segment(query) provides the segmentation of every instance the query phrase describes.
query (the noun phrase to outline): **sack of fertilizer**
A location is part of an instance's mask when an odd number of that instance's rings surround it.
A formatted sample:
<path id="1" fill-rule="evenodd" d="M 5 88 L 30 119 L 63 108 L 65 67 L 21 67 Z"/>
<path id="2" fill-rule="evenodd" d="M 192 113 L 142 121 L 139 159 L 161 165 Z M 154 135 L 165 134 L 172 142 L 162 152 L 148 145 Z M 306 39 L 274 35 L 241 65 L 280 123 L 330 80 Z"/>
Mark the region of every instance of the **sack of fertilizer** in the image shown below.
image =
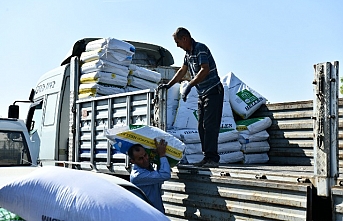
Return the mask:
<path id="1" fill-rule="evenodd" d="M 81 67 L 81 73 L 83 74 L 97 71 L 101 71 L 113 73 L 117 75 L 120 75 L 124 77 L 128 77 L 129 73 L 129 71 L 128 67 L 103 60 L 95 60 L 93 61 L 84 63 Z"/>
<path id="2" fill-rule="evenodd" d="M 266 103 L 266 98 L 265 98 L 242 81 L 231 72 L 225 76 L 222 80 L 223 84 L 229 87 L 229 101 L 234 112 L 239 115 L 242 119 L 246 119 L 250 117 L 255 111 L 261 107 L 261 105 Z"/>
<path id="3" fill-rule="evenodd" d="M 242 133 L 247 134 L 252 134 L 265 130 L 271 126 L 272 122 L 272 120 L 268 117 L 261 117 L 257 118 L 251 118 L 243 120 L 236 121 L 236 128 L 242 135 Z"/>
<path id="4" fill-rule="evenodd" d="M 89 42 L 86 46 L 86 51 L 90 51 L 102 49 L 106 49 L 111 50 L 115 52 L 130 56 L 132 57 L 134 55 L 135 51 L 135 47 L 131 44 L 127 42 L 123 41 L 113 38 L 103 38 L 101 39 L 96 40 Z"/>
<path id="5" fill-rule="evenodd" d="M 267 153 L 254 153 L 250 154 L 244 154 L 244 159 L 243 163 L 246 164 L 256 164 L 267 163 L 269 161 L 269 157 Z"/>
<path id="6" fill-rule="evenodd" d="M 141 67 L 138 66 L 133 64 L 130 64 L 129 67 L 130 72 L 129 74 L 140 78 L 149 81 L 153 82 L 158 83 L 161 81 L 161 74 L 158 72 L 154 71 Z"/>
<path id="7" fill-rule="evenodd" d="M 156 149 L 154 139 L 155 137 L 157 140 L 164 139 L 167 143 L 166 156 L 171 167 L 175 166 L 181 159 L 186 146 L 184 143 L 172 135 L 156 127 L 144 125 L 131 125 L 127 126 L 126 125 L 122 126 L 116 126 L 110 129 L 105 130 L 105 135 L 110 141 L 116 149 L 122 153 L 126 154 L 130 147 L 135 144 L 141 144 L 145 149 L 153 163 L 159 165 L 159 158 L 154 150 Z"/>
<path id="8" fill-rule="evenodd" d="M 128 85 L 131 86 L 142 89 L 151 89 L 153 90 L 157 88 L 158 86 L 158 84 L 157 83 L 148 81 L 134 76 L 129 76 L 127 77 L 128 81 Z"/>
<path id="9" fill-rule="evenodd" d="M 244 153 L 255 153 L 268 152 L 270 150 L 270 146 L 268 142 L 269 141 L 254 141 L 256 142 L 251 142 L 243 144 L 241 144 L 241 151 Z"/>
<path id="10" fill-rule="evenodd" d="M 167 125 L 167 129 L 171 129 L 173 128 L 173 124 L 175 120 L 175 116 L 176 116 L 179 103 L 179 95 L 180 83 L 177 83 L 172 86 L 172 87 L 168 89 L 167 94 L 167 119 L 166 117 Z"/>
<path id="11" fill-rule="evenodd" d="M 101 60 L 110 61 L 110 62 L 126 66 L 129 66 L 132 61 L 132 56 L 130 56 L 126 54 L 120 53 L 110 50 L 101 48 L 101 49 L 91 51 L 83 52 L 80 57 L 80 60 L 85 63 L 86 62 L 90 62 L 96 60 Z"/>
<path id="12" fill-rule="evenodd" d="M 252 142 L 263 141 L 267 140 L 269 137 L 268 131 L 264 130 L 253 134 L 251 134 L 239 133 L 239 137 L 238 139 L 241 144 L 244 144 Z"/>
<path id="13" fill-rule="evenodd" d="M 113 85 L 119 87 L 125 87 L 127 84 L 127 77 L 121 76 L 122 75 L 117 75 L 114 73 L 98 71 L 96 71 L 94 72 L 86 73 L 81 75 L 80 79 L 80 83 L 97 83 L 109 85 Z"/>
<path id="14" fill-rule="evenodd" d="M 95 83 L 91 83 L 83 84 L 83 83 L 79 85 L 79 97 L 80 99 L 84 98 L 101 96 L 108 95 L 123 93 L 126 91 L 122 88 L 117 87 L 110 85 L 106 85 Z"/>
<path id="15" fill-rule="evenodd" d="M 166 216 L 146 202 L 134 194 L 126 190 L 122 187 L 114 183 L 108 178 L 101 177 L 90 171 L 84 171 L 54 166 L 44 166 L 30 173 L 0 187 L 0 207 L 5 208 L 26 220 L 31 221 L 45 220 L 56 221 L 70 221 L 85 220 L 90 221 L 113 220 L 129 221 L 136 220 L 138 216 L 143 220 L 169 220 Z"/>

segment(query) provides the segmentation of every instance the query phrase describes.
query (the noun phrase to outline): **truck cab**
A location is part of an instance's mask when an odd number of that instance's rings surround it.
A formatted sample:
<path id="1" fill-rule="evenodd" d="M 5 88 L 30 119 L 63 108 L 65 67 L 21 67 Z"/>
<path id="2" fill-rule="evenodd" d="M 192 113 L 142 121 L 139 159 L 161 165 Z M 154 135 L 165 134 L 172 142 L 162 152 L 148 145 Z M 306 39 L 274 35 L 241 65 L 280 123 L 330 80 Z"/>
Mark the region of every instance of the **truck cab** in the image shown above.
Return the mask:
<path id="1" fill-rule="evenodd" d="M 24 121 L 18 119 L 4 118 L 0 118 L 0 166 L 19 166 L 37 164 L 34 160 L 37 156 L 38 152 L 34 147 L 33 142 L 31 142 L 28 132 L 24 123 Z"/>

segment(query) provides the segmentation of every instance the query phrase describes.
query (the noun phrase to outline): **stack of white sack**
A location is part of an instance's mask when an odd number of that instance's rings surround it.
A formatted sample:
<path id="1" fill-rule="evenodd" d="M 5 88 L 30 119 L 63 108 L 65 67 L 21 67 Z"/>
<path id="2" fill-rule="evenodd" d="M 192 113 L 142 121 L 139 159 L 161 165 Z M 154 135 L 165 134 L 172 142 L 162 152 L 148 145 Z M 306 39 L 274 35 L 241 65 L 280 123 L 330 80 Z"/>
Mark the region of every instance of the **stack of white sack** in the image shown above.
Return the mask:
<path id="1" fill-rule="evenodd" d="M 266 129 L 270 127 L 272 123 L 271 119 L 268 117 L 261 117 L 259 118 L 253 118 L 237 121 L 236 120 L 237 128 L 239 132 L 239 141 L 242 145 L 242 149 L 241 149 L 244 154 L 244 163 L 247 164 L 265 163 L 269 161 L 268 152 L 270 148 L 268 141 L 269 135 Z"/>
<path id="2" fill-rule="evenodd" d="M 92 97 L 122 93 L 127 90 L 123 89 L 127 86 L 127 78 L 129 74 L 129 65 L 130 65 L 136 48 L 131 44 L 114 38 L 105 38 L 89 42 L 86 46 L 86 51 L 82 53 L 80 59 L 82 63 L 81 72 L 79 94 L 79 98 L 83 98 Z"/>
<path id="3" fill-rule="evenodd" d="M 129 68 L 130 72 L 129 73 L 128 81 L 128 85 L 141 89 L 156 89 L 158 86 L 158 84 L 161 80 L 161 75 L 159 72 L 153 71 L 130 63 Z"/>
<path id="4" fill-rule="evenodd" d="M 185 157 L 181 163 L 192 163 L 200 161 L 203 159 L 203 155 L 199 136 L 197 128 L 198 128 L 197 111 L 198 95 L 195 87 L 193 87 L 187 98 L 186 103 L 180 98 L 177 112 L 173 126 L 173 129 L 168 129 L 168 132 L 182 141 L 186 144 Z M 220 163 L 231 163 L 238 162 L 243 160 L 243 154 L 240 150 L 241 146 L 238 140 L 238 131 L 237 131 L 230 104 L 228 100 L 228 95 L 224 94 L 224 98 L 222 118 L 218 140 L 218 151 L 220 155 Z M 180 88 L 181 93 L 187 86 L 189 82 L 182 82 Z"/>
<path id="5" fill-rule="evenodd" d="M 86 220 L 90 221 L 111 220 L 120 220 L 124 221 L 135 220 L 139 217 L 143 220 L 169 220 L 165 215 L 140 198 L 116 184 L 108 175 L 54 166 L 44 166 L 30 173 L 0 187 L 0 207 L 3 207 L 18 215 L 24 219 L 32 221 L 43 220 L 62 220 L 67 221 Z"/>
<path id="6" fill-rule="evenodd" d="M 222 78 L 223 85 L 228 87 L 229 96 L 229 100 L 233 111 L 237 114 L 243 119 L 249 118 L 255 111 L 261 107 L 261 105 L 266 103 L 266 98 L 265 98 L 243 82 L 231 72 Z"/>

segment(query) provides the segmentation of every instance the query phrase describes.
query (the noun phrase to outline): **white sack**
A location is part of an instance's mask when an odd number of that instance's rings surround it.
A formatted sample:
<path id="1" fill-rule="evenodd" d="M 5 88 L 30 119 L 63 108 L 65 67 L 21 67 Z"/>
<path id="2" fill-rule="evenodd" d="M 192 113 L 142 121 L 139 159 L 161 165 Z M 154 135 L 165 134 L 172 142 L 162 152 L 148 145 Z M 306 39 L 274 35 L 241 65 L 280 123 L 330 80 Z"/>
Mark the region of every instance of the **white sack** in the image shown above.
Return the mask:
<path id="1" fill-rule="evenodd" d="M 244 157 L 242 152 L 241 151 L 237 151 L 235 152 L 221 153 L 219 154 L 220 158 L 219 163 L 235 163 L 243 161 Z"/>
<path id="2" fill-rule="evenodd" d="M 101 39 L 96 40 L 89 42 L 86 46 L 86 51 L 89 51 L 98 50 L 102 48 L 105 49 L 107 49 L 119 52 L 123 54 L 127 53 L 128 56 L 133 56 L 135 52 L 135 47 L 131 44 L 127 42 L 123 41 L 113 38 L 103 38 Z"/>
<path id="3" fill-rule="evenodd" d="M 46 220 L 60 220 L 69 221 L 84 220 L 91 221 L 114 220 L 126 221 L 136 220 L 138 216 L 142 220 L 170 220 L 160 212 L 132 193 L 117 185 L 88 171 L 84 171 L 52 166 L 45 166 L 34 171 L 27 175 L 5 185 L 0 188 L 0 206 L 5 208 L 29 221 Z"/>
<path id="4" fill-rule="evenodd" d="M 229 100 L 233 111 L 237 113 L 242 119 L 246 119 L 250 117 L 261 105 L 266 103 L 266 99 L 254 90 L 248 86 L 238 78 L 231 72 L 225 76 L 222 80 L 223 84 L 229 86 L 229 90 L 230 96 Z"/>
<path id="5" fill-rule="evenodd" d="M 177 114 L 177 107 L 179 106 L 175 105 L 174 106 L 170 105 L 167 105 L 167 130 L 173 128 L 173 124 L 175 120 L 175 118 Z M 168 104 L 168 101 L 167 102 Z"/>
<path id="6" fill-rule="evenodd" d="M 179 129 L 181 130 L 175 129 L 171 129 L 167 131 L 170 134 L 176 137 L 182 141 L 183 142 L 187 144 L 192 143 L 199 143 L 200 141 L 200 139 L 199 134 L 197 129 Z"/>
<path id="7" fill-rule="evenodd" d="M 132 60 L 132 56 L 131 56 L 126 53 L 122 53 L 102 48 L 100 49 L 91 51 L 83 52 L 80 57 L 80 60 L 83 62 L 90 62 L 96 60 L 103 60 L 122 65 L 127 66 L 128 66 L 131 64 Z"/>
<path id="8" fill-rule="evenodd" d="M 218 153 L 223 153 L 240 151 L 241 149 L 241 144 L 237 141 L 230 141 L 232 142 L 219 143 L 218 146 Z M 185 154 L 190 154 L 203 153 L 202 151 L 202 147 L 201 143 L 194 143 L 190 144 L 186 144 Z"/>
<path id="9" fill-rule="evenodd" d="M 112 85 L 120 87 L 125 87 L 127 84 L 127 77 L 121 76 L 122 75 L 117 75 L 114 73 L 105 72 L 99 71 L 95 71 L 97 72 L 92 72 L 84 74 L 81 75 L 80 79 L 80 83 L 98 83 L 103 84 Z"/>
<path id="10" fill-rule="evenodd" d="M 269 157 L 267 153 L 256 153 L 252 154 L 244 154 L 244 164 L 252 164 L 267 163 L 269 161 Z"/>
<path id="11" fill-rule="evenodd" d="M 264 141 L 268 139 L 269 137 L 268 131 L 264 130 L 253 134 L 249 134 L 239 133 L 239 142 L 243 144 L 253 142 L 260 141 Z"/>
<path id="12" fill-rule="evenodd" d="M 223 153 L 219 154 L 220 158 L 219 163 L 231 163 L 242 162 L 244 158 L 243 154 L 241 151 L 237 151 L 235 152 L 227 153 Z M 203 160 L 204 156 L 202 153 L 198 153 L 194 154 L 186 154 L 185 157 L 188 163 L 191 164 L 199 162 L 202 160 Z"/>
<path id="13" fill-rule="evenodd" d="M 221 80 L 223 85 L 224 91 L 224 99 L 223 97 L 224 102 L 230 102 L 230 98 L 229 87 L 227 84 L 227 82 L 223 82 L 223 80 L 222 78 Z M 225 77 L 224 79 L 227 80 Z"/>
<path id="14" fill-rule="evenodd" d="M 186 155 L 191 154 L 200 154 L 198 153 L 202 154 L 203 152 L 202 153 L 202 148 L 201 143 L 189 143 L 191 144 L 186 144 L 185 153 Z"/>
<path id="15" fill-rule="evenodd" d="M 153 82 L 158 83 L 161 81 L 161 74 L 158 72 L 154 71 L 132 64 L 129 65 L 130 74 L 134 76 L 138 77 L 145 80 Z"/>
<path id="16" fill-rule="evenodd" d="M 240 151 L 241 149 L 241 143 L 237 140 L 235 141 L 231 141 L 223 143 L 218 143 L 218 153 L 233 152 Z"/>
<path id="17" fill-rule="evenodd" d="M 199 133 L 197 129 L 171 129 L 167 131 L 167 132 L 181 140 L 183 142 L 187 144 L 192 143 L 197 143 L 201 142 L 200 139 Z M 230 130 L 224 129 L 220 129 L 218 139 L 218 143 L 223 143 L 238 140 L 239 136 L 239 132 L 235 129 L 228 129 Z"/>
<path id="18" fill-rule="evenodd" d="M 204 156 L 201 152 L 201 154 L 199 153 L 197 154 L 189 154 L 185 155 L 185 157 L 188 163 L 191 164 L 199 162 L 204 159 Z"/>
<path id="19" fill-rule="evenodd" d="M 125 92 L 132 92 L 141 90 L 143 89 L 136 88 L 128 85 L 124 88 L 125 90 Z"/>
<path id="20" fill-rule="evenodd" d="M 177 83 L 175 84 L 167 90 L 167 129 L 171 129 L 173 126 L 177 112 L 177 110 L 179 102 L 179 95 L 180 85 L 181 84 Z"/>
<path id="21" fill-rule="evenodd" d="M 186 145 L 178 139 L 166 132 L 156 127 L 150 126 L 139 126 L 132 125 L 128 126 L 115 126 L 111 129 L 105 130 L 105 135 L 113 144 L 116 149 L 123 153 L 127 154 L 128 149 L 134 144 L 140 143 L 147 151 L 151 150 L 147 153 L 152 154 L 152 150 L 156 148 L 155 145 L 154 138 L 158 139 L 164 139 L 168 143 L 166 153 L 166 157 L 167 157 L 171 167 L 175 166 L 179 161 L 182 157 Z M 159 163 L 159 159 L 155 158 L 157 164 Z"/>
<path id="22" fill-rule="evenodd" d="M 84 63 L 81 67 L 81 72 L 82 74 L 91 72 L 100 71 L 108 72 L 112 73 L 126 77 L 129 75 L 129 71 L 128 67 L 110 62 L 109 61 L 99 60 L 95 60 L 93 61 Z"/>
<path id="23" fill-rule="evenodd" d="M 258 118 L 251 118 L 243 120 L 236 121 L 236 126 L 238 131 L 240 131 L 240 133 L 251 134 L 252 134 L 265 130 L 271 126 L 272 122 L 272 120 L 268 117 L 260 117 Z"/>
<path id="24" fill-rule="evenodd" d="M 238 139 L 239 138 L 239 134 L 237 130 L 235 129 L 220 129 L 218 139 L 218 143 L 223 143 L 233 141 Z"/>
<path id="25" fill-rule="evenodd" d="M 128 85 L 138 88 L 143 89 L 153 89 L 153 90 L 157 88 L 159 84 L 152 82 L 133 76 L 128 76 Z"/>
<path id="26" fill-rule="evenodd" d="M 196 117 L 197 111 L 197 109 L 192 109 L 182 105 L 178 107 L 175 119 L 173 126 L 176 129 L 197 129 L 198 127 L 198 121 Z M 180 104 L 182 102 L 184 102 L 180 100 Z"/>
<path id="27" fill-rule="evenodd" d="M 233 114 L 230 102 L 228 102 L 224 101 L 223 103 L 222 116 L 225 117 L 232 117 L 233 119 Z"/>
<path id="28" fill-rule="evenodd" d="M 266 141 L 257 141 L 255 142 L 250 142 L 245 144 L 241 144 L 242 146 L 241 150 L 245 153 L 253 153 L 268 152 L 270 150 L 270 146 L 268 142 Z"/>
<path id="29" fill-rule="evenodd" d="M 88 83 L 86 84 L 80 84 L 79 87 L 79 95 L 80 99 L 83 95 L 95 96 L 95 94 L 102 95 L 109 95 L 123 93 L 126 91 L 122 88 L 117 87 L 108 85 L 103 85 L 96 83 Z"/>

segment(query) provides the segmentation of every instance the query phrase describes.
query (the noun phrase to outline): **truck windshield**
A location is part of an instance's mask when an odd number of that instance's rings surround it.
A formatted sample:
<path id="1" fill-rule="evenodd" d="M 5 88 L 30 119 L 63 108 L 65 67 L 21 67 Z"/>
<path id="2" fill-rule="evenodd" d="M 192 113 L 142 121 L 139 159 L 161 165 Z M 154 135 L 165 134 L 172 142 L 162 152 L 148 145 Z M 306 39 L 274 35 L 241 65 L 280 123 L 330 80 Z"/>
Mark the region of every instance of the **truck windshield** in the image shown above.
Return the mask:
<path id="1" fill-rule="evenodd" d="M 28 146 L 22 132 L 10 131 L 0 131 L 0 166 L 22 165 L 31 165 L 30 161 L 29 156 Z"/>

